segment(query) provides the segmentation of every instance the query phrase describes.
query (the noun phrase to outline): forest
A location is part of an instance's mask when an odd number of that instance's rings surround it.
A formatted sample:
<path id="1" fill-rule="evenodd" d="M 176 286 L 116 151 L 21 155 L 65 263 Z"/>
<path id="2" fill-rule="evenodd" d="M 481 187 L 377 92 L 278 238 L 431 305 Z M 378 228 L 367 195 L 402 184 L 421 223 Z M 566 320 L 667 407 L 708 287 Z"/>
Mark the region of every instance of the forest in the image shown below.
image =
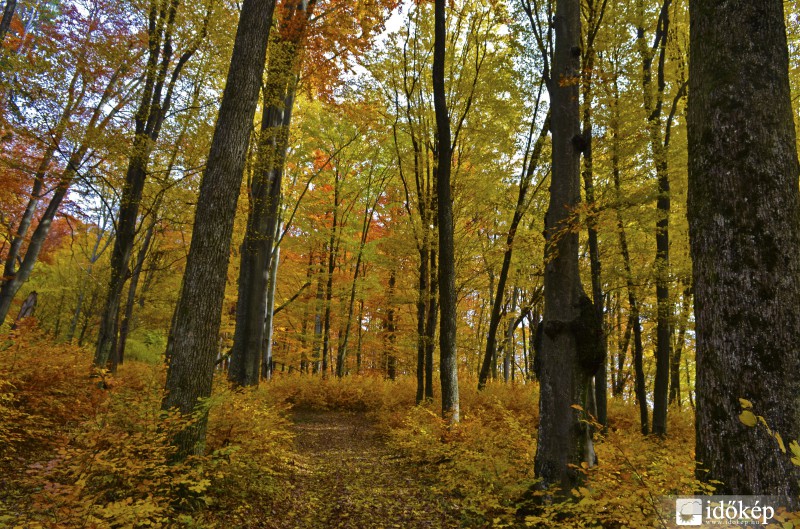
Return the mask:
<path id="1" fill-rule="evenodd" d="M 0 31 L 0 527 L 19 528 L 662 528 L 724 525 L 800 528 L 800 175 L 797 134 L 800 117 L 800 3 L 775 0 L 120 0 L 5 0 Z"/>

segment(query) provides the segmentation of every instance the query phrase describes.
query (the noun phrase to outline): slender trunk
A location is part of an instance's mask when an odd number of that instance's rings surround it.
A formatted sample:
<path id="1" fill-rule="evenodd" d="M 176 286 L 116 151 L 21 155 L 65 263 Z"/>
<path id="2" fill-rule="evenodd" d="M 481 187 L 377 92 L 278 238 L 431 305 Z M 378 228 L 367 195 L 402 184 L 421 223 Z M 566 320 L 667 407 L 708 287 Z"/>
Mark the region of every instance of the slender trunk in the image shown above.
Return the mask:
<path id="1" fill-rule="evenodd" d="M 681 397 L 680 378 L 680 372 L 681 358 L 688 324 L 688 320 L 691 309 L 691 301 L 692 295 L 691 288 L 684 288 L 681 313 L 679 317 L 677 339 L 673 349 L 673 352 L 670 363 L 670 383 L 669 404 L 677 403 L 679 407 L 682 405 Z"/>
<path id="2" fill-rule="evenodd" d="M 337 172 L 334 188 L 334 201 L 332 223 L 331 231 L 328 243 L 328 257 L 325 293 L 324 324 L 322 350 L 322 375 L 324 379 L 328 376 L 329 358 L 331 330 L 331 316 L 333 291 L 333 277 L 336 261 L 336 245 L 339 199 L 339 181 Z"/>
<path id="3" fill-rule="evenodd" d="M 2 18 L 0 21 L 0 45 L 4 40 L 5 36 L 10 28 L 11 22 L 13 18 L 17 3 L 17 0 L 6 0 L 5 8 L 4 9 Z"/>
<path id="4" fill-rule="evenodd" d="M 321 272 L 322 267 L 320 264 L 320 273 L 318 274 L 317 287 L 314 321 L 314 336 L 312 348 L 312 361 L 313 365 L 311 374 L 315 374 L 321 370 L 321 353 L 322 349 L 323 319 L 325 292 L 323 278 Z"/>
<path id="5" fill-rule="evenodd" d="M 112 357 L 112 372 L 116 372 L 116 367 L 124 362 L 124 356 L 128 334 L 135 304 L 136 297 L 136 293 L 144 264 L 152 242 L 158 220 L 157 213 L 159 207 L 155 207 L 152 213 L 153 217 L 148 227 L 142 244 L 138 252 L 135 264 L 131 276 L 125 308 L 124 315 L 120 325 L 119 338 L 116 355 Z"/>
<path id="6" fill-rule="evenodd" d="M 435 0 L 433 68 L 432 77 L 437 136 L 436 159 L 436 184 L 438 227 L 438 267 L 439 301 L 441 311 L 439 341 L 440 347 L 440 374 L 442 397 L 442 415 L 450 424 L 459 423 L 459 412 L 458 371 L 456 352 L 456 335 L 457 315 L 455 281 L 454 233 L 451 191 L 451 168 L 452 154 L 450 122 L 446 101 L 445 72 L 446 20 L 446 0 Z"/>
<path id="7" fill-rule="evenodd" d="M 368 205 L 365 211 L 361 229 L 361 237 L 359 243 L 353 277 L 347 309 L 347 317 L 344 324 L 344 335 L 340 342 L 337 354 L 337 377 L 342 378 L 345 373 L 345 366 L 351 325 L 354 309 L 358 281 L 361 270 L 361 266 L 364 249 L 366 245 L 372 221 L 377 203 L 382 193 L 383 189 L 379 187 L 374 202 Z M 367 188 L 367 197 L 369 198 L 373 183 L 372 178 L 370 178 L 370 182 Z"/>
<path id="8" fill-rule="evenodd" d="M 502 265 L 492 306 L 483 361 L 479 376 L 478 389 L 483 390 L 496 354 L 496 336 L 501 317 L 504 293 L 511 263 L 514 241 L 518 227 L 526 208 L 527 195 L 535 170 L 538 165 L 550 126 L 550 113 L 545 119 L 519 186 L 518 198 L 506 238 L 506 242 Z"/>
<path id="9" fill-rule="evenodd" d="M 397 373 L 397 359 L 395 351 L 396 333 L 395 313 L 394 302 L 394 297 L 396 285 L 396 271 L 392 269 L 389 276 L 387 302 L 388 305 L 386 323 L 387 337 L 387 354 L 388 358 L 387 365 L 387 375 L 390 380 L 395 381 Z"/>
<path id="10" fill-rule="evenodd" d="M 423 247 L 419 252 L 420 260 L 418 284 L 417 313 L 417 365 L 416 374 L 417 380 L 416 403 L 419 404 L 425 399 L 425 371 L 426 331 L 427 311 L 430 305 L 430 297 L 428 281 L 429 277 L 428 266 L 429 254 L 426 242 L 427 238 L 423 238 Z"/>
<path id="11" fill-rule="evenodd" d="M 261 360 L 261 377 L 265 380 L 270 380 L 272 376 L 273 354 L 274 311 L 275 305 L 275 296 L 277 280 L 277 273 L 280 262 L 280 246 L 274 249 L 274 254 L 270 261 L 270 265 L 267 289 L 266 312 L 264 328 L 264 341 Z M 280 222 L 277 227 L 280 229 Z"/>
<path id="12" fill-rule="evenodd" d="M 158 10 L 155 1 L 151 2 L 148 30 L 148 60 L 142 98 L 134 118 L 134 139 L 122 191 L 110 266 L 111 270 L 105 305 L 101 315 L 100 329 L 94 359 L 94 367 L 103 368 L 111 361 L 113 366 L 112 352 L 116 353 L 119 310 L 124 285 L 130 276 L 129 263 L 135 241 L 139 209 L 148 172 L 148 165 L 164 121 L 170 112 L 174 87 L 185 64 L 197 50 L 205 35 L 208 18 L 207 14 L 197 39 L 181 56 L 170 74 L 170 66 L 173 61 L 173 33 L 180 0 L 168 0 Z"/>
<path id="13" fill-rule="evenodd" d="M 243 0 L 229 72 L 196 207 L 194 227 L 184 278 L 169 339 L 167 355 L 169 362 L 166 384 L 167 393 L 163 403 L 163 409 L 176 408 L 186 415 L 194 413 L 199 400 L 210 396 L 224 295 L 232 231 L 248 145 L 266 58 L 266 51 L 275 0 Z M 176 459 L 203 452 L 207 414 L 202 414 L 196 421 L 178 434 L 173 441 L 177 449 Z"/>
<path id="14" fill-rule="evenodd" d="M 612 135 L 612 173 L 617 201 L 617 228 L 620 247 L 626 279 L 631 325 L 634 338 L 634 350 L 633 354 L 634 378 L 636 400 L 639 408 L 641 431 L 643 435 L 649 434 L 649 415 L 643 366 L 643 348 L 640 317 L 638 301 L 636 297 L 626 233 L 621 212 L 621 191 L 619 157 L 619 92 L 618 81 L 615 76 L 614 83 L 614 116 L 611 123 Z M 625 367 L 620 364 L 619 369 Z"/>
<path id="15" fill-rule="evenodd" d="M 436 335 L 437 321 L 439 314 L 439 284 L 437 276 L 438 272 L 437 259 L 437 254 L 435 249 L 431 248 L 429 258 L 429 269 L 430 275 L 428 283 L 429 287 L 428 296 L 429 296 L 426 325 L 425 352 L 425 399 L 431 401 L 434 397 L 433 383 L 434 361 L 433 361 L 436 342 Z"/>
<path id="16" fill-rule="evenodd" d="M 606 4 L 605 0 L 600 5 L 594 0 L 588 0 L 588 9 L 587 34 L 584 49 L 582 87 L 583 102 L 582 137 L 584 142 L 582 175 L 588 211 L 587 225 L 593 305 L 596 319 L 601 322 L 605 319 L 604 300 L 601 278 L 601 266 L 598 239 L 597 222 L 598 209 L 595 196 L 593 165 L 592 108 L 594 92 L 593 79 L 595 63 L 595 51 L 594 42 L 602 20 Z M 603 426 L 607 426 L 607 378 L 606 374 L 607 338 L 604 332 L 601 338 L 603 354 L 603 359 L 598 370 L 594 375 L 594 404 L 597 421 Z"/>
<path id="17" fill-rule="evenodd" d="M 670 188 L 667 157 L 668 137 L 663 137 L 661 115 L 666 84 L 665 75 L 666 46 L 669 33 L 669 7 L 672 0 L 663 0 L 658 19 L 653 47 L 649 49 L 645 41 L 643 0 L 639 0 L 639 10 L 638 45 L 642 61 L 642 84 L 645 110 L 648 115 L 648 125 L 651 149 L 657 177 L 658 195 L 657 204 L 655 277 L 656 281 L 657 314 L 656 325 L 656 369 L 653 396 L 653 433 L 662 436 L 666 434 L 669 374 L 672 341 L 670 316 L 672 311 L 669 293 L 669 236 Z M 653 81 L 652 63 L 657 54 L 658 59 L 657 72 L 657 84 L 654 92 Z"/>

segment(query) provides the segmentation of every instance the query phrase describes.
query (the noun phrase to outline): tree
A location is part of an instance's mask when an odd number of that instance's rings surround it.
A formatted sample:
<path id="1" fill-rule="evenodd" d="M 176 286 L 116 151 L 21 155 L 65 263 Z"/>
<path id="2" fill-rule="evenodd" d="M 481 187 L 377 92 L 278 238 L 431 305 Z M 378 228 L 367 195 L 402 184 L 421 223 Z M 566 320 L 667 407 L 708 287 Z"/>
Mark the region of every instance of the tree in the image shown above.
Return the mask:
<path id="1" fill-rule="evenodd" d="M 112 352 L 116 353 L 120 302 L 124 285 L 130 275 L 129 264 L 135 241 L 138 215 L 147 176 L 149 162 L 165 121 L 170 114 L 175 88 L 187 63 L 198 50 L 205 40 L 213 3 L 209 3 L 203 20 L 183 52 L 173 66 L 174 40 L 177 32 L 176 21 L 180 0 L 151 0 L 148 11 L 147 50 L 147 61 L 141 98 L 134 116 L 134 133 L 129 161 L 122 190 L 111 258 L 111 274 L 104 308 L 101 318 L 100 331 L 95 352 L 94 365 L 102 369 L 111 359 Z M 113 359 L 112 368 L 118 362 Z"/>
<path id="2" fill-rule="evenodd" d="M 30 276 L 49 235 L 53 222 L 70 190 L 76 182 L 89 175 L 106 155 L 96 151 L 108 151 L 108 144 L 115 119 L 129 104 L 136 87 L 134 62 L 138 51 L 135 37 L 126 26 L 129 22 L 122 3 L 110 2 L 95 6 L 88 14 L 71 6 L 41 33 L 40 44 L 32 58 L 37 66 L 19 77 L 15 104 L 24 110 L 18 118 L 12 121 L 18 134 L 33 143 L 33 149 L 41 149 L 41 155 L 30 172 L 33 176 L 27 201 L 8 237 L 10 244 L 4 258 L 3 281 L 0 287 L 0 323 L 5 320 L 15 295 Z M 43 209 L 42 202 L 49 195 L 49 200 Z"/>
<path id="3" fill-rule="evenodd" d="M 714 480 L 718 494 L 777 494 L 796 507 L 800 474 L 765 428 L 751 426 L 739 419 L 740 399 L 747 399 L 772 429 L 788 440 L 800 437 L 800 415 L 796 412 L 800 388 L 800 353 L 795 345 L 800 332 L 800 197 L 797 180 L 800 176 L 788 74 L 788 54 L 782 1 L 774 0 L 760 2 L 695 0 L 689 3 L 691 16 L 688 117 L 689 165 L 688 213 L 694 284 L 697 343 L 696 461 L 698 477 L 706 482 Z"/>
<path id="4" fill-rule="evenodd" d="M 183 414 L 191 414 L 198 405 L 198 399 L 210 396 L 224 294 L 233 225 L 250 134 L 266 59 L 266 52 L 274 5 L 274 0 L 245 0 L 243 3 L 225 88 L 196 207 L 194 228 L 181 293 L 176 308 L 167 349 L 168 367 L 166 386 L 167 394 L 162 405 L 164 409 L 176 408 Z M 206 416 L 202 415 L 196 422 L 179 433 L 174 440 L 179 458 L 195 453 L 202 453 L 205 434 Z"/>
<path id="5" fill-rule="evenodd" d="M 581 334 L 579 322 L 584 314 L 593 319 L 594 309 L 582 300 L 588 300 L 581 284 L 578 266 L 578 237 L 575 218 L 580 201 L 580 159 L 582 150 L 578 90 L 579 86 L 581 21 L 580 0 L 557 0 L 553 21 L 555 41 L 551 72 L 546 73 L 546 81 L 551 102 L 552 168 L 550 203 L 545 219 L 545 235 L 544 318 L 541 336 L 541 352 L 538 359 L 540 388 L 538 443 L 535 459 L 535 472 L 544 487 L 555 485 L 568 492 L 580 479 L 579 469 L 582 462 L 593 464 L 594 454 L 581 423 L 582 413 L 577 408 L 585 405 L 590 378 L 597 369 L 591 370 L 592 358 L 584 358 L 583 343 L 588 337 Z"/>
<path id="6" fill-rule="evenodd" d="M 452 153 L 450 121 L 447 105 L 445 83 L 446 22 L 445 18 L 446 0 L 435 0 L 434 25 L 435 36 L 434 43 L 432 79 L 437 136 L 436 151 L 436 183 L 439 236 L 438 244 L 439 260 L 438 278 L 440 295 L 440 378 L 442 390 L 442 416 L 451 423 L 459 423 L 458 368 L 456 354 L 456 306 L 453 207 L 451 195 L 451 175 Z"/>
<path id="7" fill-rule="evenodd" d="M 250 205 L 245 236 L 242 246 L 235 334 L 231 355 L 230 379 L 240 385 L 258 385 L 265 328 L 265 315 L 268 293 L 268 279 L 277 231 L 283 172 L 297 80 L 298 57 L 309 19 L 315 6 L 315 1 L 302 0 L 295 2 L 284 2 L 278 35 L 271 43 L 268 69 L 264 92 L 264 105 L 257 151 L 257 158 L 249 191 Z"/>

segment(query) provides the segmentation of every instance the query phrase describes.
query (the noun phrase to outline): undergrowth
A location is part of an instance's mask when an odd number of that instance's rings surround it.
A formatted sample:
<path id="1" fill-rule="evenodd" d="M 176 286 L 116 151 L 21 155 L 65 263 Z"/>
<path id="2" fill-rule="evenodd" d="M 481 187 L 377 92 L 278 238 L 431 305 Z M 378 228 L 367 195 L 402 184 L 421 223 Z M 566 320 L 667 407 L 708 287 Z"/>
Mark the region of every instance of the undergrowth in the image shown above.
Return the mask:
<path id="1" fill-rule="evenodd" d="M 187 419 L 161 411 L 164 368 L 132 361 L 122 365 L 117 376 L 105 378 L 106 389 L 98 389 L 97 379 L 90 379 L 91 353 L 67 344 L 53 344 L 30 325 L 4 338 L 0 353 L 0 527 L 52 528 L 195 527 L 247 527 L 263 516 L 264 501 L 280 495 L 279 477 L 289 469 L 292 453 L 292 438 L 284 406 L 266 404 L 265 390 L 233 391 L 219 383 L 209 403 L 209 423 L 206 455 L 172 464 L 173 449 L 169 441 L 176 431 L 186 426 Z"/>
<path id="2" fill-rule="evenodd" d="M 569 500 L 546 503 L 534 515 L 518 516 L 520 502 L 535 486 L 534 465 L 538 412 L 536 384 L 491 384 L 479 393 L 474 379 L 461 379 L 461 423 L 450 429 L 439 417 L 437 401 L 415 406 L 415 381 L 409 376 L 394 382 L 371 376 L 352 376 L 344 379 L 279 375 L 256 390 L 232 390 L 220 379 L 208 404 L 209 420 L 206 455 L 173 465 L 169 439 L 187 420 L 160 410 L 164 375 L 162 366 L 129 361 L 99 390 L 96 379 L 90 379 L 91 353 L 68 344 L 53 344 L 30 324 L 0 340 L 0 527 L 95 528 L 138 527 L 251 527 L 270 517 L 275 502 L 290 501 L 283 483 L 303 460 L 294 450 L 289 410 L 346 410 L 367 414 L 386 435 L 390 447 L 438 492 L 451 500 L 465 527 L 548 527 L 657 528 L 668 513 L 661 513 L 661 496 L 691 494 L 702 488 L 694 478 L 692 413 L 673 409 L 667 438 L 641 436 L 635 406 L 614 400 L 609 403 L 609 427 L 596 443 L 600 466 L 585 469 L 585 485 L 568 493 Z"/>

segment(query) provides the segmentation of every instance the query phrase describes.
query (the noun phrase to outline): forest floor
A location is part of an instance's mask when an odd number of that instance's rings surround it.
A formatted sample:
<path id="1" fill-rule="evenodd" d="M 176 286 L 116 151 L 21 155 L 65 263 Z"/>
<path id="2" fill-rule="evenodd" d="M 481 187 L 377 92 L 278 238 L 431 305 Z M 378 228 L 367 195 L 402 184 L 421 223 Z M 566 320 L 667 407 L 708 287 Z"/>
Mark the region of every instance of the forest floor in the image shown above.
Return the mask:
<path id="1" fill-rule="evenodd" d="M 268 527 L 283 528 L 355 528 L 361 529 L 398 528 L 459 528 L 457 512 L 448 498 L 428 487 L 420 469 L 404 457 L 392 452 L 378 428 L 365 413 L 334 411 L 296 411 L 293 415 L 296 450 L 301 457 L 286 486 L 290 488 L 283 504 L 274 506 L 274 514 Z"/>

